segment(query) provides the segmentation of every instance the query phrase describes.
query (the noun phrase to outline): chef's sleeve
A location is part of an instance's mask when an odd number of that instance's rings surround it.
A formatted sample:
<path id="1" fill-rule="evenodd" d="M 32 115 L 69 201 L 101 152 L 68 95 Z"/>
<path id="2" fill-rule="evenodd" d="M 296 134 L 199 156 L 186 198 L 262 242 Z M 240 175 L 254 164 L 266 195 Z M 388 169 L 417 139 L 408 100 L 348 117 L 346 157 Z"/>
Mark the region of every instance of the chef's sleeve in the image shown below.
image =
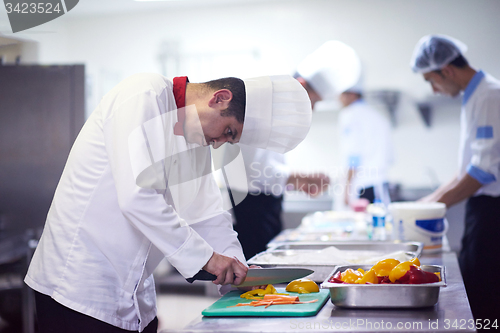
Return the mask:
<path id="1" fill-rule="evenodd" d="M 237 234 L 233 229 L 232 220 L 230 214 L 223 209 L 223 203 L 220 191 L 215 181 L 213 174 L 210 173 L 199 178 L 201 183 L 196 195 L 191 204 L 183 209 L 180 213 L 181 217 L 211 246 L 215 252 L 230 257 L 235 257 L 244 264 L 245 260 L 242 248 L 237 238 Z"/>
<path id="2" fill-rule="evenodd" d="M 497 181 L 500 175 L 500 95 L 496 94 L 478 101 L 477 109 L 477 120 L 474 124 L 469 135 L 471 136 L 470 147 L 472 154 L 471 160 L 467 168 L 467 173 L 479 182 L 484 185 Z"/>
<path id="3" fill-rule="evenodd" d="M 231 215 L 227 212 L 221 212 L 220 214 L 190 226 L 211 245 L 215 252 L 232 258 L 235 257 L 244 264 L 246 263 L 242 248 L 237 238 L 237 234 L 233 229 Z"/>
<path id="4" fill-rule="evenodd" d="M 167 112 L 163 101 L 152 89 L 132 94 L 111 105 L 113 109 L 103 120 L 103 128 L 109 161 L 116 188 L 119 206 L 126 219 L 158 248 L 175 268 L 186 278 L 194 276 L 207 262 L 213 254 L 213 249 L 200 235 L 181 219 L 173 207 L 167 204 L 163 195 L 154 189 L 141 187 L 136 184 L 132 163 L 145 165 L 151 162 L 151 150 L 145 149 L 129 149 L 129 140 L 133 131 L 143 129 L 147 122 L 158 117 Z M 163 149 L 167 149 L 168 143 L 162 140 L 156 145 L 164 145 Z M 137 145 L 146 145 L 143 141 Z"/>

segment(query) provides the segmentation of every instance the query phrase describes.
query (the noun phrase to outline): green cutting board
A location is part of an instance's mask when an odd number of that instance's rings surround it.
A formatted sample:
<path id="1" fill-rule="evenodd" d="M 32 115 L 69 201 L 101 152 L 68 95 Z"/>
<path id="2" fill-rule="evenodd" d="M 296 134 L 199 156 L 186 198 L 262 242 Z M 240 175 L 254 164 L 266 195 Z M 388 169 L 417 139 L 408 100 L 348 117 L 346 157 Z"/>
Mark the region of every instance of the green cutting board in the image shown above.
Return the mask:
<path id="1" fill-rule="evenodd" d="M 312 316 L 316 315 L 323 306 L 329 297 L 329 289 L 320 289 L 319 293 L 301 294 L 290 292 L 286 292 L 284 288 L 277 288 L 278 293 L 287 293 L 292 296 L 299 296 L 299 301 L 308 301 L 318 299 L 316 303 L 300 304 L 276 305 L 272 305 L 267 308 L 264 306 L 254 307 L 250 306 L 230 307 L 240 303 L 249 303 L 253 301 L 239 297 L 243 292 L 238 290 L 234 290 L 223 296 L 213 304 L 202 311 L 202 315 L 207 316 L 282 316 L 287 317 Z"/>

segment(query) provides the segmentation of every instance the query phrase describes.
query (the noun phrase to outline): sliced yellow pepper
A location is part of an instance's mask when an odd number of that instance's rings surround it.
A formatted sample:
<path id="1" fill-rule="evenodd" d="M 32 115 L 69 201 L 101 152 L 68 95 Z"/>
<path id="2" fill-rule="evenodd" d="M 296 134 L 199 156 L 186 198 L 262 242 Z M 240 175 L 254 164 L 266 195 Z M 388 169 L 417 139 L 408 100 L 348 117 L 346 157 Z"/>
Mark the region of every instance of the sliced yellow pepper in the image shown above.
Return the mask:
<path id="1" fill-rule="evenodd" d="M 299 279 L 292 281 L 287 285 L 286 290 L 287 291 L 291 292 L 304 293 L 319 292 L 319 288 L 317 284 L 313 281 L 309 279 L 305 278 L 301 279 Z"/>
<path id="2" fill-rule="evenodd" d="M 418 267 L 421 265 L 421 264 L 418 258 L 416 257 L 412 258 L 414 259 L 409 260 L 409 262 Z"/>
<path id="3" fill-rule="evenodd" d="M 369 270 L 369 271 L 364 274 L 362 278 L 355 281 L 356 284 L 365 284 L 367 283 L 378 284 L 378 279 L 376 274 L 374 270 L 372 269 Z"/>
<path id="4" fill-rule="evenodd" d="M 273 285 L 272 284 L 268 284 L 266 288 L 267 289 L 257 289 L 251 290 L 240 295 L 241 298 L 252 299 L 262 299 L 265 295 L 269 294 L 284 295 L 289 295 L 285 293 L 277 293 L 277 291 Z"/>
<path id="5" fill-rule="evenodd" d="M 390 281 L 394 283 L 397 280 L 404 276 L 409 269 L 412 264 L 408 261 L 399 264 L 393 268 L 389 274 L 389 277 Z"/>
<path id="6" fill-rule="evenodd" d="M 359 271 L 354 271 L 353 269 L 349 268 L 347 270 L 342 273 L 341 274 L 341 280 L 344 282 L 352 284 L 359 279 L 360 279 L 363 277 L 363 273 Z"/>
<path id="7" fill-rule="evenodd" d="M 401 262 L 395 259 L 386 259 L 378 262 L 373 266 L 371 270 L 375 270 L 374 271 L 377 276 L 388 276 L 395 266 L 396 267 Z"/>

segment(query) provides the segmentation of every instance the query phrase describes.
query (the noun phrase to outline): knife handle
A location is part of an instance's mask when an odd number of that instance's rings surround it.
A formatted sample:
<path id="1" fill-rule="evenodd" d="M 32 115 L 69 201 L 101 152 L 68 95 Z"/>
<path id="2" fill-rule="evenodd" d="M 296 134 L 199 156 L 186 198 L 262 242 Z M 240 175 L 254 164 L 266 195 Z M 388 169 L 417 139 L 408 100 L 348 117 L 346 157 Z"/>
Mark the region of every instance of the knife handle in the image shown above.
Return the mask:
<path id="1" fill-rule="evenodd" d="M 196 280 L 212 281 L 216 280 L 217 276 L 208 272 L 204 270 L 200 270 L 199 272 L 192 277 L 187 279 L 186 278 L 187 282 L 192 283 Z"/>
<path id="2" fill-rule="evenodd" d="M 200 270 L 199 272 L 192 277 L 187 279 L 186 278 L 187 282 L 192 283 L 196 280 L 211 281 L 213 281 L 217 279 L 217 276 L 208 272 L 204 270 Z M 234 279 L 236 279 L 236 275 L 234 273 Z"/>

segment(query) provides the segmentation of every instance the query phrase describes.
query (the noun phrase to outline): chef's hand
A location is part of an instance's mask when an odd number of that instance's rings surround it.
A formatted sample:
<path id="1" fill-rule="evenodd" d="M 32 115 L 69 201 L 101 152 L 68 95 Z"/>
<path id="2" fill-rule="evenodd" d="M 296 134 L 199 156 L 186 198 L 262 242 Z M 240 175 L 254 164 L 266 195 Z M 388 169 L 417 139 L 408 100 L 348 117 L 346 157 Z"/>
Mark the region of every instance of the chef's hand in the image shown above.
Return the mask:
<path id="1" fill-rule="evenodd" d="M 417 200 L 417 202 L 428 203 L 433 203 L 438 201 L 438 194 L 437 196 L 436 192 L 434 192 L 430 194 Z"/>
<path id="2" fill-rule="evenodd" d="M 293 185 L 294 189 L 304 192 L 309 195 L 313 197 L 320 195 L 323 191 L 327 189 L 330 183 L 328 175 L 321 173 L 315 173 L 304 175 L 297 173 L 292 173 L 287 181 L 287 185 Z"/>
<path id="3" fill-rule="evenodd" d="M 203 268 L 206 271 L 217 276 L 217 279 L 212 282 L 215 284 L 222 284 L 220 285 L 233 284 L 237 285 L 242 283 L 246 276 L 248 268 L 235 257 L 231 258 L 214 252 L 211 258 Z"/>

